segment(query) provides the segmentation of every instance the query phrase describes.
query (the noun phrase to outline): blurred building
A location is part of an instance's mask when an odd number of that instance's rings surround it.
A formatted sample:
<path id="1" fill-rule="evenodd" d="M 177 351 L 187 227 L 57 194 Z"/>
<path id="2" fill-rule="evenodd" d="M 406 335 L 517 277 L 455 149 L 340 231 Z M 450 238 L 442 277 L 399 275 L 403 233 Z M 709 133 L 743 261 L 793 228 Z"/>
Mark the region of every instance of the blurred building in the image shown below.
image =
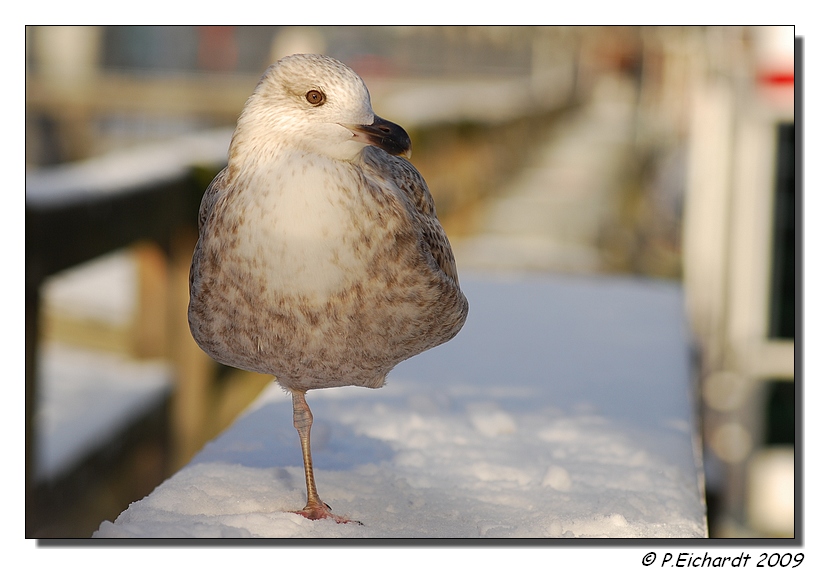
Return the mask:
<path id="1" fill-rule="evenodd" d="M 157 26 L 39 26 L 27 27 L 27 166 L 43 165 L 75 160 L 103 153 L 116 146 L 127 145 L 222 125 L 234 125 L 238 113 L 265 68 L 282 56 L 300 52 L 323 52 L 346 63 L 366 79 L 501 78 L 535 76 L 540 87 L 545 88 L 545 72 L 560 62 L 572 59 L 577 34 L 568 28 L 474 27 L 405 27 Z"/>
<path id="2" fill-rule="evenodd" d="M 688 188 L 684 216 L 684 277 L 691 323 L 700 346 L 703 423 L 707 468 L 707 485 L 713 516 L 712 533 L 716 536 L 793 536 L 800 514 L 795 492 L 797 461 L 801 453 L 796 416 L 802 387 L 796 361 L 800 332 L 800 280 L 797 217 L 800 207 L 798 176 L 800 128 L 795 116 L 795 68 L 793 28 L 765 28 L 715 28 L 707 31 L 699 79 L 693 87 L 689 140 Z"/>

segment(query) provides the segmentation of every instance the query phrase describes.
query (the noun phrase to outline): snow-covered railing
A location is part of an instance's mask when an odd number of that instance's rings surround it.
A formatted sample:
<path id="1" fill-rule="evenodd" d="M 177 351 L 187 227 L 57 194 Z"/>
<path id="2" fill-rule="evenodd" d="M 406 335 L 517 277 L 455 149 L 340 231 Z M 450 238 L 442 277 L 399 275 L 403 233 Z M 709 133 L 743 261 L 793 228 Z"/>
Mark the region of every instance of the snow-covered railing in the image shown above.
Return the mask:
<path id="1" fill-rule="evenodd" d="M 96 537 L 414 537 L 418 538 L 535 537 L 703 537 L 707 535 L 702 466 L 692 389 L 693 371 L 681 289 L 677 283 L 628 278 L 470 275 L 461 270 L 461 284 L 470 302 L 469 321 L 454 340 L 396 366 L 383 389 L 339 388 L 308 393 L 315 417 L 312 437 L 318 490 L 335 511 L 363 524 L 338 524 L 332 520 L 310 521 L 289 511 L 303 507 L 305 495 L 298 437 L 292 425 L 290 397 L 274 383 L 229 429 L 147 497 L 130 505 L 114 522 L 102 522 Z"/>
<path id="2" fill-rule="evenodd" d="M 175 139 L 164 143 L 119 151 L 84 161 L 35 170 L 26 174 L 26 216 L 27 284 L 38 284 L 44 277 L 140 239 L 154 238 L 164 239 L 175 225 L 192 224 L 204 190 L 193 178 L 193 168 L 200 165 L 218 166 L 225 162 L 231 130 L 220 130 Z"/>

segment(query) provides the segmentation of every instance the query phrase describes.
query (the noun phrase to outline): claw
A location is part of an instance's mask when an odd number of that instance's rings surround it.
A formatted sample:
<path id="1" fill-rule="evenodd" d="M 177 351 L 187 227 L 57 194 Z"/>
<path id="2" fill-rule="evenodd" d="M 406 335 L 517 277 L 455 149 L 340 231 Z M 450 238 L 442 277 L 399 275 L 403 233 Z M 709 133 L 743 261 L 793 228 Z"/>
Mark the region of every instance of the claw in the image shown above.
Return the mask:
<path id="1" fill-rule="evenodd" d="M 321 505 L 310 505 L 301 510 L 291 512 L 298 514 L 310 520 L 332 519 L 339 524 L 351 524 L 364 525 L 359 521 L 352 520 L 345 517 L 336 515 L 331 512 L 331 508 L 325 503 Z"/>

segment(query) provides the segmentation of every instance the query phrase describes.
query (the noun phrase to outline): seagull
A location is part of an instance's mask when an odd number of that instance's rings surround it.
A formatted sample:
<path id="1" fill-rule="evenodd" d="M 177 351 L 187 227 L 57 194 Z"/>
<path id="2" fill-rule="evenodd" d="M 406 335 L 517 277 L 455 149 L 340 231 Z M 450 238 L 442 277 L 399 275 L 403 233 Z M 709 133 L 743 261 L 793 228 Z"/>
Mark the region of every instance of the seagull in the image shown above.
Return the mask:
<path id="1" fill-rule="evenodd" d="M 336 514 L 319 497 L 314 480 L 310 440 L 313 416 L 305 398 L 309 390 L 346 386 L 380 388 L 394 365 L 451 339 L 460 331 L 468 314 L 468 302 L 460 288 L 454 256 L 425 181 L 409 160 L 412 144 L 405 129 L 374 114 L 365 82 L 345 64 L 324 55 L 297 54 L 280 59 L 266 70 L 241 112 L 229 147 L 228 164 L 214 179 L 203 196 L 198 217 L 199 234 L 190 271 L 189 327 L 197 344 L 216 361 L 237 368 L 271 375 L 292 396 L 294 425 L 300 437 L 308 503 L 298 514 L 312 520 L 333 519 L 340 523 L 354 522 Z"/>

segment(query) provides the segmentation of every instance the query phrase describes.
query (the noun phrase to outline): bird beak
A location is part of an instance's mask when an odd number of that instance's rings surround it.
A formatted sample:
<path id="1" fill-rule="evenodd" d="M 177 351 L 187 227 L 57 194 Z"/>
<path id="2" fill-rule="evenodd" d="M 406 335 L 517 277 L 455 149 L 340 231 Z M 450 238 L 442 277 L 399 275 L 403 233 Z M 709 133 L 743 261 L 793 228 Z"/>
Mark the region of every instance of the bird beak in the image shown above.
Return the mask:
<path id="1" fill-rule="evenodd" d="M 411 155 L 411 141 L 406 131 L 398 125 L 375 115 L 372 125 L 343 125 L 353 132 L 356 140 L 367 144 L 377 146 L 392 155 L 410 157 Z"/>

